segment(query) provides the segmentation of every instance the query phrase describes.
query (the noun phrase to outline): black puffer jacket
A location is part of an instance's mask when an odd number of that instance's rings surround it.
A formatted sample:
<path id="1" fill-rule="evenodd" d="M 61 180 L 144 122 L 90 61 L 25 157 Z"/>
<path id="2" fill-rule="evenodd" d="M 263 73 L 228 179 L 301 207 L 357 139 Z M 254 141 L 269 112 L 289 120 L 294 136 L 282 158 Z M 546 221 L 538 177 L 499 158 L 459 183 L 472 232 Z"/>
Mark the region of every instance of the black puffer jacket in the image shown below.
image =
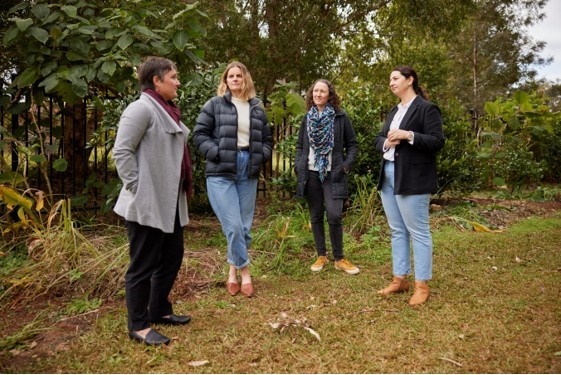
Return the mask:
<path id="1" fill-rule="evenodd" d="M 224 96 L 216 96 L 205 103 L 197 119 L 193 134 L 194 142 L 206 161 L 205 176 L 224 176 L 233 178 L 237 177 L 237 135 L 238 127 L 237 110 L 231 99 L 231 93 L 227 92 Z M 271 133 L 266 115 L 259 99 L 253 98 L 249 100 L 250 108 L 250 177 L 255 178 L 259 176 L 262 164 L 271 158 L 272 152 L 272 142 Z"/>
<path id="2" fill-rule="evenodd" d="M 338 111 L 335 116 L 334 125 L 334 147 L 332 151 L 332 165 L 329 174 L 331 180 L 333 199 L 344 199 L 348 198 L 348 191 L 347 174 L 350 170 L 358 154 L 358 142 L 350 120 L 344 111 Z M 300 127 L 296 148 L 295 169 L 297 176 L 297 180 L 296 197 L 301 198 L 305 196 L 305 189 L 309 174 L 308 162 L 309 148 L 309 139 L 306 128 L 306 117 L 304 117 Z"/>

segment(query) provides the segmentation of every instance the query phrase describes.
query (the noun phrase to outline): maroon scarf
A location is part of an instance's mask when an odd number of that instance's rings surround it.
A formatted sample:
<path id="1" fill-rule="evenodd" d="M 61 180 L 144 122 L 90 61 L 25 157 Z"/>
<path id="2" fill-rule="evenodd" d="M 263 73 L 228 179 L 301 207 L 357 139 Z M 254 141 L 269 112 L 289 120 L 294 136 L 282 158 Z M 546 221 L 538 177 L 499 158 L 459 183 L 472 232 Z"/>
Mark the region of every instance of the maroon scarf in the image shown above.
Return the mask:
<path id="1" fill-rule="evenodd" d="M 183 181 L 183 189 L 186 193 L 188 198 L 192 197 L 193 193 L 192 163 L 190 152 L 187 142 L 184 145 L 184 151 L 181 166 L 181 177 Z M 172 100 L 166 101 L 159 93 L 152 89 L 146 89 L 142 91 L 149 95 L 157 101 L 160 105 L 170 116 L 176 123 L 179 126 L 181 114 L 179 109 Z"/>

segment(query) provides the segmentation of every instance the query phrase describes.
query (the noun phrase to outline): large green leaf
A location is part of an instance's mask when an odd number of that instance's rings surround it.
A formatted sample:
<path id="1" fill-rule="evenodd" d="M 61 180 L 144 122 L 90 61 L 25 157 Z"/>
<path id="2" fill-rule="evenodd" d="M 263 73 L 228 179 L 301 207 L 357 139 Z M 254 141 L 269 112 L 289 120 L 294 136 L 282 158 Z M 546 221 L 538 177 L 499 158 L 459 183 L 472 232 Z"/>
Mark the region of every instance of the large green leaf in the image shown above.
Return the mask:
<path id="1" fill-rule="evenodd" d="M 70 46 L 71 50 L 72 50 L 79 53 L 83 55 L 87 55 L 89 52 L 91 47 L 90 43 L 87 42 L 81 38 L 73 38 L 71 43 Z"/>
<path id="2" fill-rule="evenodd" d="M 15 26 L 11 26 L 6 32 L 4 36 L 3 41 L 4 45 L 8 46 L 19 34 L 19 29 Z"/>
<path id="3" fill-rule="evenodd" d="M 295 93 L 288 93 L 286 96 L 286 103 L 287 109 L 291 114 L 296 115 L 304 113 L 306 110 L 306 105 L 305 101 L 302 97 L 302 96 Z"/>
<path id="4" fill-rule="evenodd" d="M 72 88 L 75 95 L 82 98 L 86 96 L 88 91 L 88 87 L 87 83 L 83 80 L 81 79 L 77 79 L 79 80 L 72 79 Z"/>
<path id="5" fill-rule="evenodd" d="M 82 26 L 77 29 L 76 30 L 77 33 L 88 35 L 94 35 L 95 31 L 99 28 L 95 25 L 89 25 L 85 26 Z"/>
<path id="6" fill-rule="evenodd" d="M 67 170 L 68 164 L 68 163 L 65 159 L 61 158 L 62 159 L 58 159 L 53 162 L 53 169 L 59 172 L 63 172 Z"/>
<path id="7" fill-rule="evenodd" d="M 41 28 L 37 27 L 32 27 L 30 30 L 31 35 L 36 39 L 44 45 L 47 41 L 49 37 L 49 33 L 45 30 Z"/>
<path id="8" fill-rule="evenodd" d="M 131 35 L 129 34 L 125 34 L 121 36 L 117 42 L 117 45 L 123 50 L 124 50 L 130 46 L 133 42 L 133 39 Z"/>
<path id="9" fill-rule="evenodd" d="M 110 40 L 102 40 L 94 44 L 96 48 L 96 49 L 101 52 L 111 49 L 111 48 L 114 44 L 114 42 Z"/>
<path id="10" fill-rule="evenodd" d="M 39 87 L 45 87 L 45 91 L 46 93 L 50 93 L 54 91 L 59 83 L 59 79 L 56 74 L 52 74 L 42 81 L 39 85 Z"/>
<path id="11" fill-rule="evenodd" d="M 43 22 L 43 24 L 47 25 L 46 24 L 54 23 L 63 15 L 59 12 L 57 11 L 53 11 Z"/>
<path id="12" fill-rule="evenodd" d="M 50 15 L 50 10 L 48 6 L 44 4 L 36 4 L 31 10 L 32 14 L 38 18 L 38 19 L 43 20 Z"/>
<path id="13" fill-rule="evenodd" d="M 179 51 L 183 51 L 185 47 L 189 41 L 189 33 L 185 30 L 183 29 L 178 31 L 173 35 L 172 40 L 174 44 L 174 45 Z"/>
<path id="14" fill-rule="evenodd" d="M 151 30 L 147 27 L 142 25 L 136 25 L 135 24 L 134 29 L 148 37 L 156 39 L 161 40 L 161 39 L 160 35 L 157 34 Z"/>
<path id="15" fill-rule="evenodd" d="M 485 103 L 485 111 L 490 115 L 495 117 L 499 115 L 500 113 L 500 106 L 498 103 L 494 102 L 489 102 Z"/>
<path id="16" fill-rule="evenodd" d="M 35 154 L 35 155 L 30 156 L 30 160 L 39 164 L 43 163 L 47 161 L 46 157 L 42 155 Z"/>
<path id="17" fill-rule="evenodd" d="M 116 69 L 116 65 L 115 61 L 109 60 L 111 61 L 106 61 L 102 64 L 101 69 L 103 72 L 109 76 L 113 76 L 113 73 L 114 75 Z"/>
<path id="18" fill-rule="evenodd" d="M 24 87 L 32 85 L 38 79 L 39 75 L 36 67 L 31 67 L 27 69 L 22 73 L 22 74 L 17 77 L 16 81 L 18 86 L 20 87 Z"/>
<path id="19" fill-rule="evenodd" d="M 24 32 L 33 24 L 33 20 L 30 18 L 23 19 L 19 18 L 15 18 L 10 20 L 14 20 L 16 25 L 20 31 Z"/>
<path id="20" fill-rule="evenodd" d="M 82 61 L 86 60 L 86 57 L 78 53 L 71 51 L 70 51 L 66 53 L 66 55 L 67 59 L 72 62 Z"/>
<path id="21" fill-rule="evenodd" d="M 61 7 L 61 10 L 66 13 L 69 17 L 74 18 L 78 17 L 77 16 L 77 8 L 74 6 L 68 5 L 66 5 Z"/>

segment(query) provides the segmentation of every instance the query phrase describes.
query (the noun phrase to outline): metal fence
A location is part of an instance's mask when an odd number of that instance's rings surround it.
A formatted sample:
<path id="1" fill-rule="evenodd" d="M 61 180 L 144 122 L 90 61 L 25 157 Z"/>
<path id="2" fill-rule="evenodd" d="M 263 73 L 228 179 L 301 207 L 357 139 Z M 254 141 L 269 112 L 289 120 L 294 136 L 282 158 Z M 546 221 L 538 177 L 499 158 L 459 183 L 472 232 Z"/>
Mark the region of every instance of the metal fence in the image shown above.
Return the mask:
<path id="1" fill-rule="evenodd" d="M 24 178 L 26 187 L 51 192 L 56 198 L 69 197 L 80 203 L 78 207 L 96 212 L 100 210 L 105 200 L 103 187 L 118 178 L 107 145 L 107 139 L 115 134 L 101 129 L 103 115 L 94 105 L 92 99 L 87 98 L 75 105 L 70 106 L 57 104 L 52 98 L 48 98 L 39 106 L 14 114 L 0 104 L 0 144 L 0 154 L 2 161 L 0 168 L 0 183 L 14 184 L 16 174 Z M 278 152 L 273 160 L 264 166 L 258 188 L 258 195 L 265 196 L 270 188 L 271 179 L 282 171 L 290 169 L 292 161 L 280 158 Z M 273 142 L 277 142 L 292 134 L 294 129 L 285 123 L 273 127 Z"/>

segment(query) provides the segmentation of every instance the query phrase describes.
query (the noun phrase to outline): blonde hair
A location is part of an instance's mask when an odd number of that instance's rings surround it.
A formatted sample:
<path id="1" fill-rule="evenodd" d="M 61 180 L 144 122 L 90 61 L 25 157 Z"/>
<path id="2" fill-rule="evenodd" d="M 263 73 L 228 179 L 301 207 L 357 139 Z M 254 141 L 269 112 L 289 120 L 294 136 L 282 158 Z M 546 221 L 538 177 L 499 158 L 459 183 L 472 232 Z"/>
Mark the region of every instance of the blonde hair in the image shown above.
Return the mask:
<path id="1" fill-rule="evenodd" d="M 238 67 L 242 72 L 242 79 L 243 77 L 241 98 L 244 100 L 248 100 L 254 98 L 256 95 L 254 84 L 249 71 L 246 66 L 242 63 L 238 61 L 234 61 L 229 63 L 222 75 L 217 90 L 217 95 L 222 96 L 229 90 L 227 84 L 227 76 L 230 69 Z"/>

